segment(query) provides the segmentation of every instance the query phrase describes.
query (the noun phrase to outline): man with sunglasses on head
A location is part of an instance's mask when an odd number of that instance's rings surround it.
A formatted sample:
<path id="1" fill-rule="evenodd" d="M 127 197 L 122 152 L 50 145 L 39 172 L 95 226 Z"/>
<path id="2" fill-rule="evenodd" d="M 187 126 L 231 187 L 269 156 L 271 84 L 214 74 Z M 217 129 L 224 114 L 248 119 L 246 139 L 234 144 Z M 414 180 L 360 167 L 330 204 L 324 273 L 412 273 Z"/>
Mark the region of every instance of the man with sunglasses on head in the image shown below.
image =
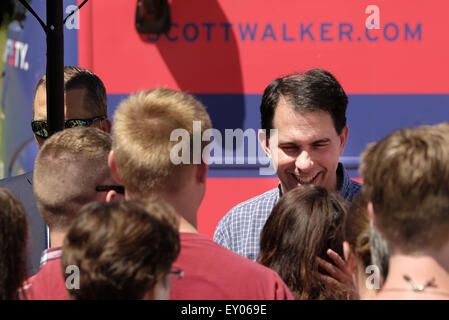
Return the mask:
<path id="1" fill-rule="evenodd" d="M 109 134 L 111 130 L 111 123 L 107 117 L 107 98 L 104 84 L 98 76 L 86 69 L 67 65 L 64 69 L 64 100 L 65 128 L 81 126 L 87 126 L 99 128 Z M 38 211 L 35 197 L 33 193 L 33 172 L 29 172 L 22 175 L 0 180 L 0 186 L 11 190 L 14 194 L 23 204 L 28 215 L 30 226 L 30 253 L 28 263 L 28 269 L 29 275 L 34 275 L 39 269 L 41 252 L 51 246 L 47 228 Z M 33 120 L 31 125 L 37 145 L 40 149 L 48 137 L 46 84 L 45 74 L 38 82 L 36 87 L 33 104 Z"/>
<path id="2" fill-rule="evenodd" d="M 65 120 L 65 128 L 81 126 L 89 126 L 96 127 L 108 133 L 111 131 L 111 123 L 107 117 L 107 100 L 106 91 L 104 85 L 98 76 L 88 70 L 82 68 L 70 66 L 64 67 L 64 88 L 65 104 L 64 108 Z M 36 87 L 33 106 L 33 115 L 34 119 L 31 123 L 31 126 L 39 149 L 48 137 L 47 112 L 46 85 L 46 76 L 44 75 L 39 81 Z"/>

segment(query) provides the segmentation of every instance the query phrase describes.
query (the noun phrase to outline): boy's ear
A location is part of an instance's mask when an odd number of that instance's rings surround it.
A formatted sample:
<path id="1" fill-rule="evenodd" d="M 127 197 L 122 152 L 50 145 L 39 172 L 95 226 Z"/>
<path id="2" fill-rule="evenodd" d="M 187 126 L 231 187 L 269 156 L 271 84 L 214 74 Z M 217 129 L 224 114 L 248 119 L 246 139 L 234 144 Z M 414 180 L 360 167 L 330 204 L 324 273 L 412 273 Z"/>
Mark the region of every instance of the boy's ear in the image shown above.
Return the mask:
<path id="1" fill-rule="evenodd" d="M 118 184 L 122 184 L 122 183 L 119 177 L 116 164 L 113 150 L 111 150 L 108 156 L 108 165 L 111 171 L 112 175 L 114 179 Z"/>
<path id="2" fill-rule="evenodd" d="M 114 190 L 110 190 L 109 192 L 108 190 L 106 197 L 105 202 L 109 203 L 118 201 L 122 199 L 124 199 L 124 195 L 118 193 Z"/>
<path id="3" fill-rule="evenodd" d="M 349 130 L 347 124 L 342 130 L 341 134 L 339 135 L 340 141 L 340 156 L 342 155 L 347 141 L 348 135 Z"/>
<path id="4" fill-rule="evenodd" d="M 206 183 L 207 176 L 208 172 L 208 166 L 206 163 L 202 162 L 202 163 L 197 165 L 196 170 L 196 177 L 198 182 L 202 183 Z"/>

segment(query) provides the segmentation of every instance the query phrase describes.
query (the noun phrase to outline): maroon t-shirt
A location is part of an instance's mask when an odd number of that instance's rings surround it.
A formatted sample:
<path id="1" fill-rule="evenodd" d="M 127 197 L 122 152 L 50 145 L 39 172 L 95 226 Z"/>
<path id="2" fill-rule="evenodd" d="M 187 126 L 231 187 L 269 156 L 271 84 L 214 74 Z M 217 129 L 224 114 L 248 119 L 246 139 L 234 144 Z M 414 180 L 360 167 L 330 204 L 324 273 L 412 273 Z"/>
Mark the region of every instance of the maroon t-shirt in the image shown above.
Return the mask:
<path id="1" fill-rule="evenodd" d="M 67 292 L 64 278 L 62 272 L 62 263 L 60 258 L 56 258 L 48 261 L 48 262 L 41 266 L 40 270 L 37 274 L 26 281 L 22 290 L 25 292 L 25 296 L 21 296 L 22 299 L 33 300 L 70 300 Z"/>
<path id="2" fill-rule="evenodd" d="M 185 275 L 170 287 L 170 299 L 177 300 L 189 299 L 200 300 L 294 300 L 293 296 L 286 285 L 276 272 L 237 254 L 221 246 L 199 234 L 180 232 L 181 252 L 173 267 L 183 271 Z"/>

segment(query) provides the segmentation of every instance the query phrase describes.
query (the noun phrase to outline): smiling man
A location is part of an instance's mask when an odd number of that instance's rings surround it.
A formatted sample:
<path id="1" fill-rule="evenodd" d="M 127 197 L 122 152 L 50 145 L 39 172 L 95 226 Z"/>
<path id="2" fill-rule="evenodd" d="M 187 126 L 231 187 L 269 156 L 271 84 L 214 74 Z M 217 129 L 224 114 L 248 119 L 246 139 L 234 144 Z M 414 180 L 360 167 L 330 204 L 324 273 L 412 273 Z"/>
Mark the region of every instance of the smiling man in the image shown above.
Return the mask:
<path id="1" fill-rule="evenodd" d="M 256 260 L 259 254 L 260 233 L 272 209 L 283 194 L 294 188 L 309 184 L 320 185 L 331 191 L 335 191 L 350 202 L 361 189 L 361 185 L 351 179 L 339 160 L 343 152 L 348 136 L 348 128 L 346 124 L 346 111 L 348 99 L 343 89 L 334 76 L 325 70 L 313 69 L 303 73 L 290 75 L 274 80 L 265 90 L 260 108 L 262 121 L 262 129 L 259 133 L 259 140 L 268 156 L 272 160 L 280 181 L 278 187 L 237 205 L 219 222 L 214 235 L 214 241 L 245 257 Z M 276 129 L 277 133 L 273 137 L 271 129 Z"/>

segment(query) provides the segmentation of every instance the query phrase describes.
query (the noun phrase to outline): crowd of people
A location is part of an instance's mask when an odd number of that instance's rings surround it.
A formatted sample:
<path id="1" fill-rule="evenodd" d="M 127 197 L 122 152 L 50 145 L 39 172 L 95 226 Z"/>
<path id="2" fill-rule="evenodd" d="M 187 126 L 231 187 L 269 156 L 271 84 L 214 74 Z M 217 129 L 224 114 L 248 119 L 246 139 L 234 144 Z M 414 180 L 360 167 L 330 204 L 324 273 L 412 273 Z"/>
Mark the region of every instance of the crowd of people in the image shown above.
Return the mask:
<path id="1" fill-rule="evenodd" d="M 113 119 L 108 118 L 105 86 L 97 75 L 83 68 L 68 66 L 64 68 L 65 130 L 49 135 L 46 111 L 45 76 L 38 82 L 34 96 L 32 129 L 39 149 L 33 172 L 0 181 L 0 299 L 55 300 L 81 299 L 264 300 L 449 299 L 449 123 L 396 130 L 382 140 L 368 145 L 361 155 L 360 172 L 363 184 L 354 181 L 339 161 L 347 142 L 349 131 L 346 121 L 347 95 L 335 77 L 326 70 L 314 69 L 281 77 L 269 84 L 262 97 L 260 143 L 273 164 L 279 179 L 278 187 L 239 204 L 230 210 L 217 225 L 213 241 L 200 234 L 197 229 L 197 213 L 205 195 L 208 170 L 205 160 L 176 164 L 171 158 L 173 147 L 178 144 L 194 158 L 194 122 L 200 121 L 201 134 L 213 126 L 205 107 L 192 94 L 164 88 L 145 90 L 130 95 L 117 106 Z M 171 139 L 171 132 L 183 129 L 189 138 L 180 142 Z M 206 146 L 204 141 L 199 148 L 200 155 Z"/>

